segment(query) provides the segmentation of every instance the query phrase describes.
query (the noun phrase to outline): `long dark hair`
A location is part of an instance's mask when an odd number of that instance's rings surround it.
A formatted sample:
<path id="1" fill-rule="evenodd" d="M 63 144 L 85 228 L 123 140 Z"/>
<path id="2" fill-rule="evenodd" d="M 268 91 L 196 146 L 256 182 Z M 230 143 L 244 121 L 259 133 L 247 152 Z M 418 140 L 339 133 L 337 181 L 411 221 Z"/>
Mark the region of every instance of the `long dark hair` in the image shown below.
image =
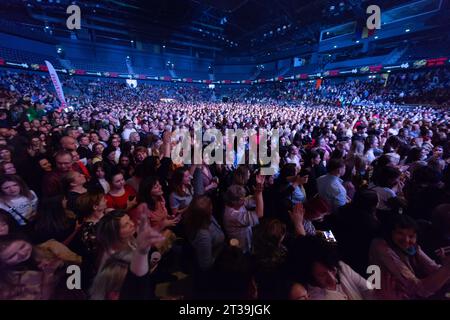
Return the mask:
<path id="1" fill-rule="evenodd" d="M 128 180 L 130 177 L 131 179 L 132 174 L 134 171 L 135 164 L 134 163 L 134 159 L 130 154 L 122 153 L 119 158 L 119 162 L 117 165 L 117 167 L 123 171 L 124 176 L 125 180 Z M 127 167 L 122 166 L 121 162 L 122 158 L 126 158 L 125 157 L 129 159 L 129 162 Z"/>
<path id="2" fill-rule="evenodd" d="M 129 141 L 127 141 L 123 143 L 121 150 L 121 155 L 123 154 L 125 156 L 129 157 L 131 161 L 132 157 L 134 161 L 134 159 L 131 150 L 133 146 L 133 144 Z M 131 162 L 130 163 L 131 165 Z"/>
<path id="3" fill-rule="evenodd" d="M 183 185 L 184 175 L 187 170 L 186 168 L 182 167 L 176 169 L 173 173 L 171 180 L 171 187 L 174 192 L 181 196 L 182 196 L 186 195 L 183 189 Z"/>
<path id="4" fill-rule="evenodd" d="M 102 153 L 102 158 L 104 162 L 106 162 L 111 163 L 111 162 L 108 158 L 109 154 L 116 152 L 117 149 L 114 146 L 110 145 L 104 149 Z M 113 164 L 115 165 L 115 161 Z"/>
<path id="5" fill-rule="evenodd" d="M 150 210 L 154 210 L 156 205 L 156 203 L 152 197 L 151 195 L 151 191 L 158 181 L 158 178 L 153 176 L 149 176 L 151 177 L 147 177 L 142 180 L 139 186 L 139 191 L 137 197 L 138 204 L 139 203 L 146 203 L 148 207 Z"/>
<path id="6" fill-rule="evenodd" d="M 65 230 L 70 227 L 70 220 L 68 216 L 68 212 L 64 208 L 62 203 L 63 199 L 63 196 L 59 195 L 57 196 L 43 199 L 39 204 L 37 218 L 35 226 L 35 231 L 37 235 L 44 234 L 52 234 L 60 232 Z"/>
<path id="7" fill-rule="evenodd" d="M 102 161 L 97 161 L 99 162 L 94 163 L 91 168 L 91 176 L 96 179 L 98 179 L 96 175 L 97 170 L 100 168 L 102 168 L 106 176 L 106 171 L 104 162 Z"/>
<path id="8" fill-rule="evenodd" d="M 312 270 L 315 263 L 320 263 L 327 267 L 329 270 L 336 268 L 338 271 L 338 278 L 339 280 L 340 261 L 337 249 L 333 244 L 327 242 L 322 238 L 318 236 L 307 236 L 296 239 L 290 251 L 288 264 L 289 272 L 293 278 L 292 280 L 313 285 L 317 285 Z"/>

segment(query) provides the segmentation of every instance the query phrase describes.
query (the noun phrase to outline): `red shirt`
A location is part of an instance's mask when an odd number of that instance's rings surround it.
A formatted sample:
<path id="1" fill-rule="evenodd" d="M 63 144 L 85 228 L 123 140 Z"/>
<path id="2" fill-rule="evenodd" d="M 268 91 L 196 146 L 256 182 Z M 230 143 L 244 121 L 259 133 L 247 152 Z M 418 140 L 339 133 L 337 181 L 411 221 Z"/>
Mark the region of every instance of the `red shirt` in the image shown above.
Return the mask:
<path id="1" fill-rule="evenodd" d="M 124 189 L 126 190 L 122 196 L 113 196 L 109 193 L 105 196 L 108 208 L 121 209 L 126 209 L 127 207 L 127 203 L 129 200 L 129 196 L 135 196 L 136 194 L 135 190 L 130 186 L 129 185 L 125 185 Z"/>

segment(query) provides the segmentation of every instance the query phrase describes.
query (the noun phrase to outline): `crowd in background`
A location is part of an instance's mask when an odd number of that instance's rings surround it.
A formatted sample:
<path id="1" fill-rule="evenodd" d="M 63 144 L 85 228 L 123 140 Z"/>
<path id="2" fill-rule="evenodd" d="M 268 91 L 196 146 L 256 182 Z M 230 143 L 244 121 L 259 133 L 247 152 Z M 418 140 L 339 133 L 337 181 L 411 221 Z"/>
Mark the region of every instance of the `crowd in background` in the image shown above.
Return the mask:
<path id="1" fill-rule="evenodd" d="M 331 104 L 336 106 L 355 105 L 369 103 L 417 104 L 423 104 L 440 106 L 449 104 L 450 98 L 449 88 L 450 84 L 450 71 L 447 67 L 438 69 L 414 71 L 397 73 L 387 73 L 383 75 L 371 75 L 346 79 L 319 79 L 322 83 L 318 89 L 316 85 L 318 80 L 283 82 L 277 82 L 253 86 L 248 91 L 242 98 L 248 101 L 282 101 L 291 104 L 308 101 L 314 104 Z"/>
<path id="2" fill-rule="evenodd" d="M 448 108 L 450 77 L 447 68 L 393 74 L 387 79 L 363 79 L 324 83 L 298 82 L 257 85 L 228 90 L 229 103 L 211 101 L 211 90 L 197 85 L 141 84 L 132 88 L 118 81 L 100 81 L 75 77 L 62 77 L 69 109 L 61 110 L 48 76 L 4 71 L 0 72 L 0 299 L 7 299 L 232 299 L 352 300 L 365 299 L 443 299 L 450 288 L 450 133 Z M 183 128 L 192 131 L 196 121 L 205 129 L 277 129 L 279 134 L 277 164 L 247 164 L 250 150 L 248 141 L 236 141 L 245 146 L 232 163 L 216 164 L 176 164 L 170 158 L 176 143 L 170 133 Z M 68 290 L 66 267 L 77 264 L 81 270 L 81 290 Z M 367 285 L 369 264 L 380 267 L 381 287 L 374 289 Z M 262 167 L 271 165 L 275 173 L 269 176 L 260 174 Z"/>

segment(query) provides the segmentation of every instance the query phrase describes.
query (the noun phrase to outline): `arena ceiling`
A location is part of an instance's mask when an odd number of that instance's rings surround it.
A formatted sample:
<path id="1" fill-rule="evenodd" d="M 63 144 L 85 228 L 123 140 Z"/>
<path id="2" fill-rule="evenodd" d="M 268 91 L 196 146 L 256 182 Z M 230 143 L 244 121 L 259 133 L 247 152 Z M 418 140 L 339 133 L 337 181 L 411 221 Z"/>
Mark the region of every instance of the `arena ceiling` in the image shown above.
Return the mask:
<path id="1" fill-rule="evenodd" d="M 13 19 L 22 23 L 32 25 L 38 28 L 47 26 L 55 36 L 74 36 L 65 26 L 66 15 L 65 10 L 70 3 L 80 5 L 83 20 L 87 27 L 77 32 L 77 39 L 116 43 L 136 43 L 140 42 L 157 44 L 169 48 L 180 49 L 201 50 L 230 55 L 255 55 L 259 53 L 306 44 L 311 45 L 317 42 L 320 29 L 326 26 L 343 22 L 363 14 L 362 7 L 369 0 L 150 0 L 105 0 L 101 1 L 35 0 L 3 0 L 0 13 L 3 19 Z M 409 2 L 405 0 L 370 1 L 370 5 L 381 1 L 385 7 Z"/>

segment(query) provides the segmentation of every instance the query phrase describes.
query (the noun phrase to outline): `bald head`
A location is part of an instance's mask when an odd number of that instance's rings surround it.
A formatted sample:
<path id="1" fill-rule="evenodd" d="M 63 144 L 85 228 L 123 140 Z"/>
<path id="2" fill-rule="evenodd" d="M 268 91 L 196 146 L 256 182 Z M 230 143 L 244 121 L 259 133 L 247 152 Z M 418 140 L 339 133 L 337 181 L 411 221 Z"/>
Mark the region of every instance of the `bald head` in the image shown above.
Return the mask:
<path id="1" fill-rule="evenodd" d="M 69 151 L 73 151 L 77 149 L 77 145 L 76 141 L 73 137 L 65 136 L 61 138 L 60 143 L 62 149 Z"/>

